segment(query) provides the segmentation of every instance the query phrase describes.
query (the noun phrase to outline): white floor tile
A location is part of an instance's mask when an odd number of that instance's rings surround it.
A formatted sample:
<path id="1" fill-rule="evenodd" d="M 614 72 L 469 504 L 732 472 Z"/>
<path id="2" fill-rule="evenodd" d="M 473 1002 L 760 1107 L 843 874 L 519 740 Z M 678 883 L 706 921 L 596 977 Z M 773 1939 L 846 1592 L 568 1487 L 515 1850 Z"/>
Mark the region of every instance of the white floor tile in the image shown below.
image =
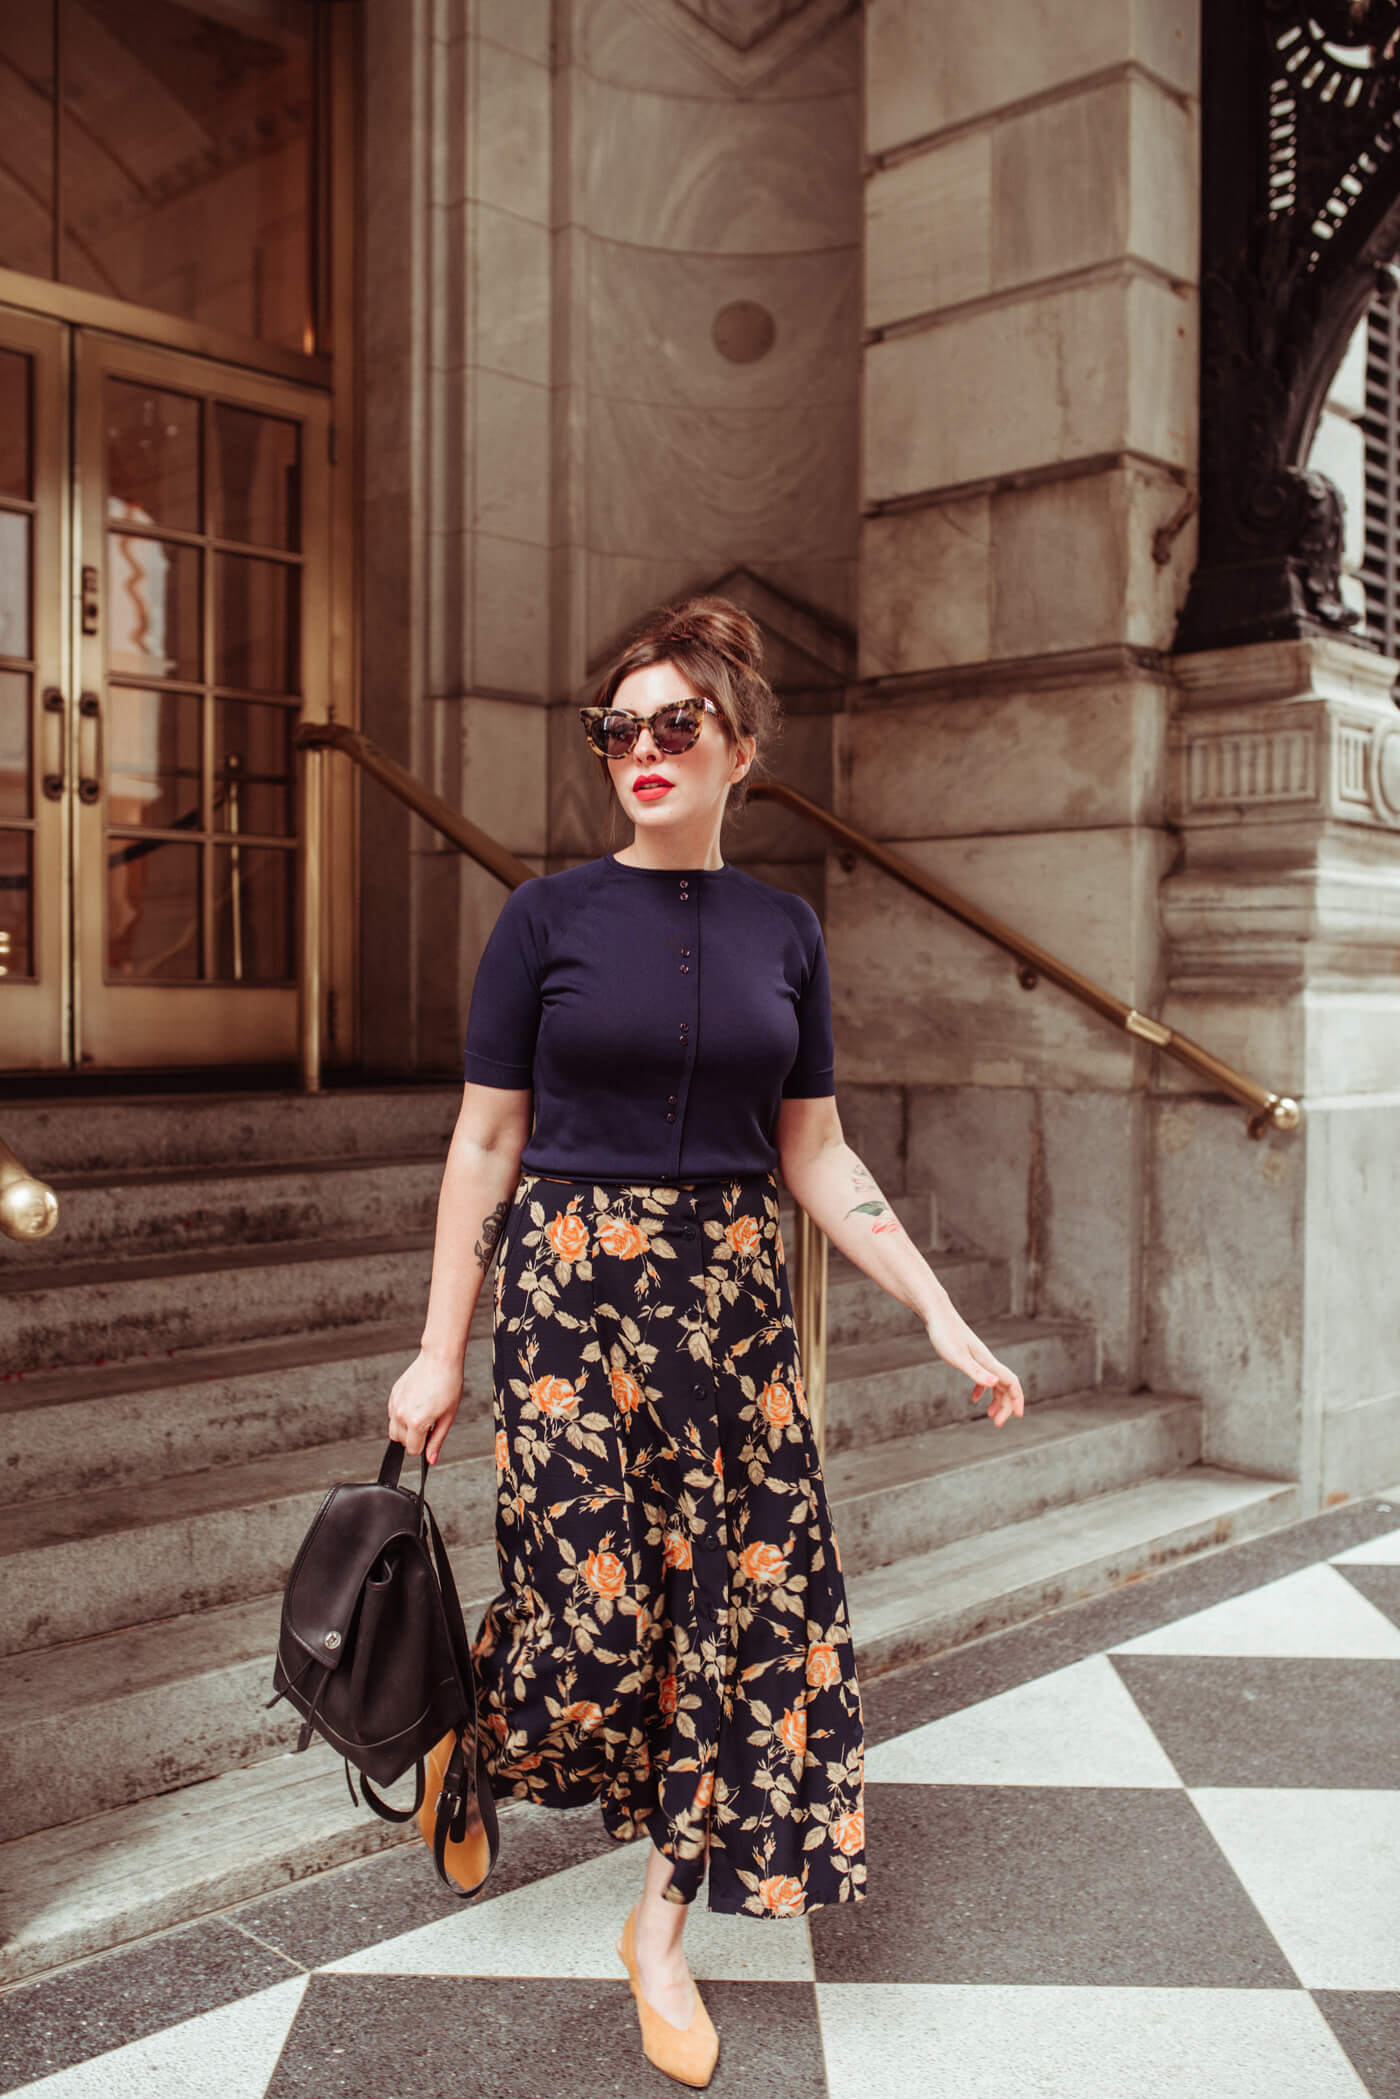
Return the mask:
<path id="1" fill-rule="evenodd" d="M 637 1841 L 535 1883 L 330 1964 L 328 1972 L 625 1979 L 625 1971 L 614 1949 L 627 1913 L 642 1888 L 647 1845 Z M 712 1914 L 704 1906 L 704 1884 L 686 1921 L 685 1948 L 696 1980 L 811 1981 L 814 1973 L 806 1920 L 734 1917 Z"/>
<path id="2" fill-rule="evenodd" d="M 1340 1565 L 1350 1563 L 1400 1565 L 1400 1528 L 1341 1551 L 1331 1556 L 1331 1563 Z"/>
<path id="3" fill-rule="evenodd" d="M 1303 1984 L 1309 1988 L 1400 1990 L 1400 1791 L 1199 1788 L 1189 1795 Z"/>
<path id="4" fill-rule="evenodd" d="M 887 1741 L 867 1753 L 866 1776 L 869 1781 L 1045 1786 L 1170 1787 L 1180 1785 L 1179 1777 L 1107 1656 L 1098 1654 Z"/>
<path id="5" fill-rule="evenodd" d="M 980 2099 L 1188 2099 L 1365 2099 L 1365 2088 L 1306 1992 L 1264 1990 L 822 1984 L 817 1992 L 831 2099 Z"/>
<path id="6" fill-rule="evenodd" d="M 1119 1644 L 1110 1652 L 1352 1659 L 1400 1659 L 1400 1629 L 1356 1590 L 1347 1578 L 1329 1565 L 1319 1563 Z"/>
<path id="7" fill-rule="evenodd" d="M 308 1982 L 303 1975 L 16 2089 L 31 2099 L 263 2099 Z"/>

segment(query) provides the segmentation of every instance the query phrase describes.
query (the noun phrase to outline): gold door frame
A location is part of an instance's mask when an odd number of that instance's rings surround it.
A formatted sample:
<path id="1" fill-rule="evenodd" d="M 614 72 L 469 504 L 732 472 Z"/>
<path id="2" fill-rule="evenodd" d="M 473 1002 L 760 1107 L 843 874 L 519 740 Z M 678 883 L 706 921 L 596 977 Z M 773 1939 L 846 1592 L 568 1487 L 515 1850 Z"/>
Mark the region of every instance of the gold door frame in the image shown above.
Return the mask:
<path id="1" fill-rule="evenodd" d="M 71 800 L 65 785 L 71 774 L 69 639 L 65 614 L 71 559 L 67 401 L 69 397 L 71 352 L 69 331 L 55 321 L 0 309 L 0 345 L 30 359 L 31 535 L 28 579 L 31 677 L 29 731 L 30 908 L 32 980 L 9 975 L 0 984 L 0 1056 L 11 1067 L 51 1068 L 65 1063 L 71 1038 Z"/>

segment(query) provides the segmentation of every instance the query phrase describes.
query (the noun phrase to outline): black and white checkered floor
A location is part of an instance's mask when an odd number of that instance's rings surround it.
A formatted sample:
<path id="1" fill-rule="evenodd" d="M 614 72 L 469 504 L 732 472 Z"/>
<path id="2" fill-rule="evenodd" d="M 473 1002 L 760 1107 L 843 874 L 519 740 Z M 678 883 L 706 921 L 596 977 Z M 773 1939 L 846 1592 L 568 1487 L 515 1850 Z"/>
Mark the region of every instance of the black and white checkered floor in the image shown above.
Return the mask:
<path id="1" fill-rule="evenodd" d="M 1376 1497 L 1191 1563 L 867 1686 L 869 1897 L 861 1906 L 786 1921 L 713 1918 L 696 1903 L 686 1944 L 722 2039 L 713 2095 L 776 2091 L 795 2099 L 1196 2099 L 1400 2099 L 1400 1503 Z M 643 1847 L 612 1845 L 592 1811 L 511 1811 L 493 1895 L 463 1912 L 437 1892 L 420 1847 L 408 1846 L 10 1992 L 0 2005 L 2 2088 L 57 2099 L 563 2099 L 676 2092 L 646 2061 L 613 1941 L 641 1878 Z"/>

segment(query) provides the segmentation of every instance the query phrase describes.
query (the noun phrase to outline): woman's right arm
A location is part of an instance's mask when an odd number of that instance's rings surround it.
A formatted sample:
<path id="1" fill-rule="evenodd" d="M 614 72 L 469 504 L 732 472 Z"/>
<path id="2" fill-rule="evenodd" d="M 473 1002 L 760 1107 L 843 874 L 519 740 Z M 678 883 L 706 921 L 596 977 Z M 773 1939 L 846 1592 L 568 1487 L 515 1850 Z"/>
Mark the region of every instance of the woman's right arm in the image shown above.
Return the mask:
<path id="1" fill-rule="evenodd" d="M 389 1403 L 389 1433 L 413 1455 L 427 1448 L 429 1463 L 435 1463 L 460 1405 L 466 1345 L 475 1306 L 518 1181 L 521 1156 L 530 1132 L 532 1091 L 506 1090 L 467 1082 L 446 1162 L 438 1205 L 429 1301 L 419 1354 L 394 1384 Z"/>

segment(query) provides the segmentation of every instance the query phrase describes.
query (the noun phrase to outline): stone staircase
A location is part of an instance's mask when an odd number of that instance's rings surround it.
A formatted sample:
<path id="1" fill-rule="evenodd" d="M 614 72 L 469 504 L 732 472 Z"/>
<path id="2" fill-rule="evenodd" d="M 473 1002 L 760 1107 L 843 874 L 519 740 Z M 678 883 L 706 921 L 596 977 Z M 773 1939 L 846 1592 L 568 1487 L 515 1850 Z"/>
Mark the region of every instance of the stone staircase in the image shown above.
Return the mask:
<path id="1" fill-rule="evenodd" d="M 0 1572 L 5 1690 L 0 1726 L 0 1983 L 33 1974 L 398 1841 L 400 1834 L 351 1803 L 336 1761 L 320 1748 L 291 1759 L 287 1706 L 264 1711 L 285 1570 L 328 1485 L 377 1468 L 388 1387 L 414 1351 L 425 1300 L 437 1183 L 459 1096 L 455 1088 L 411 1087 L 302 1096 L 232 1095 L 25 1104 L 5 1109 L 5 1137 L 61 1195 L 59 1232 L 38 1247 L 0 1246 Z M 1027 1416 L 1001 1431 L 968 1409 L 969 1385 L 933 1359 L 918 1321 L 832 1250 L 826 1471 L 863 1676 L 903 1664 L 1298 1514 L 1295 1487 L 1202 1466 L 1198 1400 L 1101 1388 L 1096 1334 L 1085 1325 L 1011 1316 L 1003 1263 L 938 1249 L 931 1197 L 896 1204 L 961 1309 L 1023 1380 Z M 432 1486 L 471 1626 L 495 1585 L 489 1312 L 468 1349 L 465 1405 Z"/>

